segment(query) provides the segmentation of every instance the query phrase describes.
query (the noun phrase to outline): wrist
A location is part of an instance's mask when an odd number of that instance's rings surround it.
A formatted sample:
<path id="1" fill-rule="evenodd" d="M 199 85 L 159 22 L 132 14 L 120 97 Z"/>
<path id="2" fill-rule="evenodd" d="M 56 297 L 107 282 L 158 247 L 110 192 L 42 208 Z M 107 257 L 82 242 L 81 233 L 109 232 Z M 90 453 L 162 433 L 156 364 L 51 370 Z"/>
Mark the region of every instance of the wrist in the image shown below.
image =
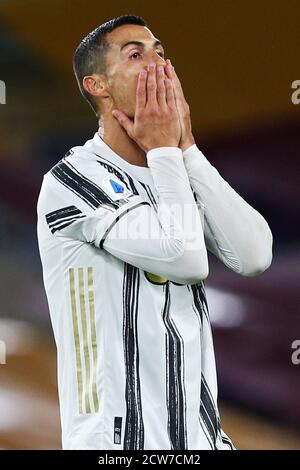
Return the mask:
<path id="1" fill-rule="evenodd" d="M 193 136 L 190 136 L 190 137 L 181 142 L 180 143 L 180 147 L 183 152 L 193 145 L 195 144 L 195 140 Z"/>
<path id="2" fill-rule="evenodd" d="M 174 157 L 183 159 L 182 158 L 182 153 L 181 149 L 177 146 L 178 147 L 172 146 L 166 146 L 162 147 L 157 147 L 153 148 L 147 152 L 147 160 L 152 159 L 152 157 L 158 157 L 167 156 L 171 158 L 175 158 Z"/>
<path id="3" fill-rule="evenodd" d="M 160 148 L 175 148 L 180 149 L 179 143 L 174 141 L 175 142 L 169 142 L 171 141 L 164 143 L 158 143 L 154 145 L 147 147 L 146 152 L 148 152 L 155 149 Z"/>

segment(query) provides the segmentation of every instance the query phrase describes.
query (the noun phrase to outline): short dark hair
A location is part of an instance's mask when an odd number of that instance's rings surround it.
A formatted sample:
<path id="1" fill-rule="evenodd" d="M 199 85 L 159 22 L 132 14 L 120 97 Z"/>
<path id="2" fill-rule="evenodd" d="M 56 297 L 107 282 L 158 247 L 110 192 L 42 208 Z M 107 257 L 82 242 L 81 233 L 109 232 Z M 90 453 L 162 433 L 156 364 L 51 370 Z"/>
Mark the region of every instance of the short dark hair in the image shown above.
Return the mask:
<path id="1" fill-rule="evenodd" d="M 132 24 L 144 26 L 148 26 L 147 25 L 144 19 L 135 15 L 123 15 L 116 18 L 114 18 L 104 23 L 88 34 L 80 43 L 76 49 L 73 58 L 73 69 L 81 93 L 95 112 L 96 116 L 99 117 L 97 106 L 92 96 L 83 88 L 83 77 L 95 73 L 106 73 L 106 55 L 109 45 L 106 39 L 106 35 L 118 27 L 127 24 Z"/>

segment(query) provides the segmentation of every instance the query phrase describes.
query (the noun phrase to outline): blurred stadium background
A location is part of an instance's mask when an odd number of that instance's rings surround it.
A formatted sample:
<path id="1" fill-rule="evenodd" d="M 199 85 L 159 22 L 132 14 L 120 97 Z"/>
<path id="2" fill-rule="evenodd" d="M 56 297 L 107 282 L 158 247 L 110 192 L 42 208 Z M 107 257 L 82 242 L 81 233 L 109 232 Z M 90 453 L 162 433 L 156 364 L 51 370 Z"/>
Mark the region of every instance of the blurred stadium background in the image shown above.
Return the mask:
<path id="1" fill-rule="evenodd" d="M 272 267 L 258 278 L 244 278 L 230 271 L 210 255 L 210 276 L 205 282 L 213 325 L 218 369 L 221 407 L 224 428 L 239 449 L 300 449 L 300 366 L 292 363 L 292 342 L 300 338 L 299 293 L 300 266 L 299 225 L 300 188 L 299 183 L 300 107 L 291 102 L 292 82 L 300 79 L 299 44 L 300 3 L 296 0 L 282 2 L 271 0 L 238 1 L 216 0 L 158 2 L 120 1 L 115 2 L 51 0 L 1 0 L 0 5 L 0 79 L 6 83 L 6 105 L 0 105 L 0 338 L 6 345 L 6 364 L 0 365 L 0 449 L 57 449 L 61 447 L 57 396 L 55 349 L 44 290 L 36 237 L 36 203 L 42 176 L 71 146 L 80 145 L 93 135 L 98 123 L 78 92 L 71 65 L 73 51 L 83 36 L 100 24 L 115 16 L 131 13 L 143 16 L 156 36 L 161 39 L 180 76 L 191 108 L 194 133 L 200 147 L 226 180 L 266 218 L 274 234 L 274 257 Z"/>

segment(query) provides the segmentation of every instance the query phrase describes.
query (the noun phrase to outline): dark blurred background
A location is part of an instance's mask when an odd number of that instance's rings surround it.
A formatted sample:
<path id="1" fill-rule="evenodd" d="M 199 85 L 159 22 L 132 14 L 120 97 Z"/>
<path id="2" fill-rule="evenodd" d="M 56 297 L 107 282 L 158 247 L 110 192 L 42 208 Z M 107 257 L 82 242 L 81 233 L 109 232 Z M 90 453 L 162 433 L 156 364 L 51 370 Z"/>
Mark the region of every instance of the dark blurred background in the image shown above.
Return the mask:
<path id="1" fill-rule="evenodd" d="M 210 276 L 205 282 L 214 331 L 223 427 L 240 449 L 300 449 L 300 366 L 292 361 L 292 343 L 300 338 L 299 294 L 300 260 L 298 223 L 300 200 L 299 174 L 300 106 L 292 102 L 292 83 L 300 78 L 300 4 L 298 0 L 275 1 L 217 0 L 153 1 L 145 3 L 133 0 L 108 2 L 68 0 L 1 0 L 0 5 L 0 78 L 6 85 L 6 103 L 0 105 L 0 351 L 6 347 L 6 364 L 0 364 L 0 449 L 53 449 L 61 447 L 57 396 L 55 348 L 44 290 L 36 236 L 36 203 L 43 175 L 73 146 L 82 144 L 97 131 L 97 120 L 80 95 L 73 75 L 71 61 L 74 49 L 86 34 L 100 24 L 116 16 L 131 13 L 144 17 L 153 33 L 162 40 L 167 54 L 175 65 L 192 111 L 193 130 L 199 146 L 209 160 L 241 196 L 263 214 L 271 228 L 274 238 L 274 256 L 272 266 L 259 277 L 247 278 L 235 274 L 210 255 Z"/>

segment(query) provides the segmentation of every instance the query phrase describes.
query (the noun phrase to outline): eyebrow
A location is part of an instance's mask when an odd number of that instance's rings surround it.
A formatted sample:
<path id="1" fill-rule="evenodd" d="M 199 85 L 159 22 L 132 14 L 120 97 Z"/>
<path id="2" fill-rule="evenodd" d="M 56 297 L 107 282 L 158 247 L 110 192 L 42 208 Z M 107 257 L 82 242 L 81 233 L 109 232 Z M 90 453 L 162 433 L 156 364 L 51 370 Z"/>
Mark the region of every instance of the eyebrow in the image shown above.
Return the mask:
<path id="1" fill-rule="evenodd" d="M 140 46 L 144 47 L 144 43 L 140 41 L 129 41 L 122 45 L 120 51 L 121 51 L 126 47 L 130 45 L 133 45 Z M 161 46 L 163 50 L 164 49 L 162 45 L 161 41 L 157 40 L 155 40 L 153 44 L 153 46 Z"/>

